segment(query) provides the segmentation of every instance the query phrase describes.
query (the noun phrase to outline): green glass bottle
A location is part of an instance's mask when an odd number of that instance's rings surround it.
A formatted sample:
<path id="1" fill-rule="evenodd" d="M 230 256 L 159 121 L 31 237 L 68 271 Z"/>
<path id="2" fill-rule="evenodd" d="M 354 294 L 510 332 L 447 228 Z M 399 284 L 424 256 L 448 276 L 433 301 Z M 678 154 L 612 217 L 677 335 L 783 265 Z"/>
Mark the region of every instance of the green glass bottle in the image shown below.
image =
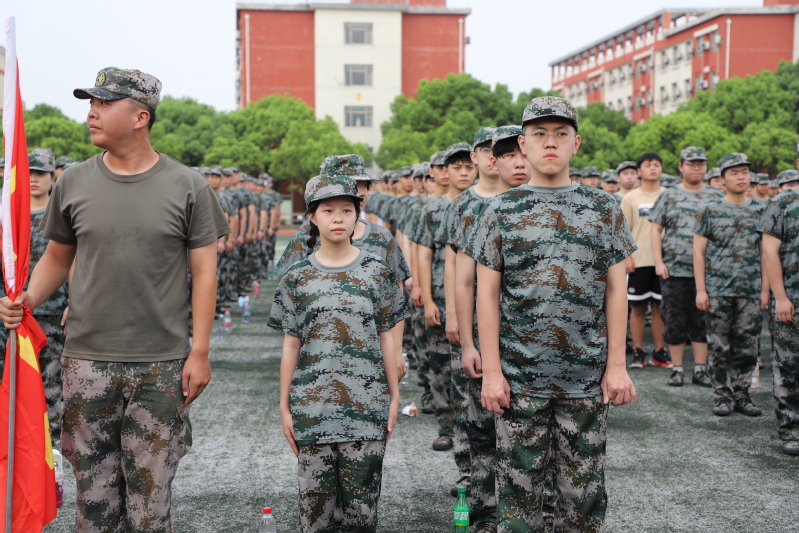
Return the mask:
<path id="1" fill-rule="evenodd" d="M 469 533 L 470 527 L 470 523 L 469 516 L 470 512 L 466 495 L 466 487 L 460 486 L 462 487 L 458 487 L 458 493 L 454 508 L 454 533 Z"/>

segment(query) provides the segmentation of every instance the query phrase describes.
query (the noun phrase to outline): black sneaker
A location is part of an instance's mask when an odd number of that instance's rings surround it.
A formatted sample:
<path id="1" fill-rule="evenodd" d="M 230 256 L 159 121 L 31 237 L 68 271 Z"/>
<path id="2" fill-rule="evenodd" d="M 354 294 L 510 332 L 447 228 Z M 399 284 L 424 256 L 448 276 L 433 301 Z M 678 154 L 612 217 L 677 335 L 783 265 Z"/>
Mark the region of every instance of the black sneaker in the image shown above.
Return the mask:
<path id="1" fill-rule="evenodd" d="M 683 386 L 684 380 L 684 372 L 674 370 L 671 375 L 668 381 L 669 386 L 679 387 Z"/>
<path id="2" fill-rule="evenodd" d="M 652 356 L 650 362 L 652 365 L 659 366 L 666 368 L 672 368 L 673 364 L 670 356 L 664 347 L 659 350 L 653 351 Z"/>
<path id="3" fill-rule="evenodd" d="M 456 481 L 451 488 L 450 493 L 452 497 L 457 497 L 458 493 L 458 487 L 462 486 L 466 488 L 466 492 L 467 496 L 469 495 L 471 486 L 471 480 L 470 475 L 463 475 Z"/>
<path id="4" fill-rule="evenodd" d="M 731 400 L 728 398 L 716 398 L 716 405 L 713 410 L 713 414 L 717 416 L 729 416 L 731 413 Z"/>
<path id="5" fill-rule="evenodd" d="M 435 439 L 432 445 L 433 450 L 438 451 L 446 451 L 452 449 L 453 445 L 453 435 L 443 435 Z"/>
<path id="6" fill-rule="evenodd" d="M 431 393 L 426 392 L 422 395 L 420 403 L 422 407 L 421 410 L 423 414 L 434 414 L 434 409 L 432 405 L 432 398 Z"/>
<path id="7" fill-rule="evenodd" d="M 704 370 L 702 370 L 693 373 L 692 380 L 692 384 L 693 384 L 708 388 L 712 388 L 712 383 L 708 373 Z"/>
<path id="8" fill-rule="evenodd" d="M 759 416 L 762 414 L 762 410 L 754 405 L 751 399 L 748 394 L 745 394 L 736 399 L 734 403 L 734 411 L 751 417 Z"/>
<path id="9" fill-rule="evenodd" d="M 633 350 L 633 356 L 632 360 L 628 365 L 629 368 L 643 368 L 646 364 L 646 360 L 645 353 L 642 348 L 635 347 Z"/>

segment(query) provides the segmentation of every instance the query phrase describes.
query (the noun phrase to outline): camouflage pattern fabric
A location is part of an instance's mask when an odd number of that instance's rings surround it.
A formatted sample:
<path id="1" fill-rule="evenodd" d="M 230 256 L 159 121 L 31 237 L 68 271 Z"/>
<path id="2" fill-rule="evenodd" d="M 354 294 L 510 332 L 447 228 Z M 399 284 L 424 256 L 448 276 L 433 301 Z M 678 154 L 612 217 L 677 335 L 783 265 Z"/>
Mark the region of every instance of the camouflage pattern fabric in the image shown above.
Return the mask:
<path id="1" fill-rule="evenodd" d="M 298 461 L 299 503 L 299 529 L 304 533 L 333 533 L 340 531 L 359 533 L 377 532 L 378 514 L 378 502 L 381 491 L 383 460 L 385 452 L 386 441 L 363 441 L 359 441 L 301 446 Z M 334 517 L 337 506 L 342 520 L 339 525 L 335 523 Z"/>
<path id="2" fill-rule="evenodd" d="M 393 207 L 393 203 L 399 198 L 391 195 L 386 195 L 386 198 L 383 199 L 380 204 L 377 211 L 379 218 L 385 222 L 389 223 L 390 214 Z"/>
<path id="3" fill-rule="evenodd" d="M 355 180 L 348 176 L 342 175 L 320 175 L 310 179 L 306 185 L 304 196 L 306 207 L 316 201 L 341 196 L 348 196 L 360 201 Z"/>
<path id="4" fill-rule="evenodd" d="M 732 167 L 744 165 L 750 168 L 751 164 L 746 155 L 742 153 L 732 153 L 724 156 L 719 160 L 719 172 L 722 173 L 727 169 Z M 756 178 L 757 174 L 755 174 L 751 177 Z"/>
<path id="5" fill-rule="evenodd" d="M 795 305 L 799 305 L 799 189 L 789 189 L 773 197 L 763 213 L 760 225 L 761 231 L 782 241 L 779 254 L 781 263 L 783 267 L 783 280 L 787 296 Z"/>
<path id="6" fill-rule="evenodd" d="M 386 195 L 382 193 L 378 192 L 370 192 L 368 200 L 363 208 L 363 212 L 367 214 L 376 214 L 378 205 Z"/>
<path id="7" fill-rule="evenodd" d="M 44 236 L 44 219 L 45 209 L 31 211 L 31 220 L 29 272 L 32 272 L 45 252 L 49 241 Z M 41 316 L 49 316 L 53 315 L 61 317 L 68 304 L 68 285 L 66 280 L 47 300 L 34 310 L 33 314 L 37 319 Z M 5 288 L 4 284 L 0 283 L 0 293 L 5 296 Z M 29 278 L 24 290 L 27 291 Z"/>
<path id="8" fill-rule="evenodd" d="M 180 459 L 190 450 L 192 438 L 189 410 L 183 405 L 182 384 L 183 360 L 148 363 L 119 363 L 84 360 L 62 357 L 64 406 L 62 440 L 64 457 L 72 464 L 77 482 L 76 531 L 81 533 L 114 531 L 171 533 L 173 529 L 171 515 L 171 487 Z"/>
<path id="9" fill-rule="evenodd" d="M 468 497 L 471 513 L 471 521 L 476 524 L 495 521 L 496 509 L 495 475 L 496 457 L 496 427 L 494 414 L 483 408 L 481 402 L 482 378 L 468 380 L 467 391 L 469 398 L 467 405 L 467 433 L 470 450 L 470 464 L 471 488 Z"/>
<path id="10" fill-rule="evenodd" d="M 696 308 L 696 285 L 693 277 L 671 277 L 661 280 L 661 315 L 664 325 L 664 341 L 670 345 L 681 345 L 690 342 L 707 343 L 706 313 Z"/>
<path id="11" fill-rule="evenodd" d="M 43 172 L 54 172 L 55 168 L 55 158 L 53 153 L 51 150 L 44 148 L 37 148 L 28 153 L 29 170 L 33 170 Z"/>
<path id="12" fill-rule="evenodd" d="M 443 283 L 444 277 L 444 266 L 445 252 L 443 247 L 437 243 L 436 234 L 443 221 L 445 211 L 449 203 L 447 196 L 441 196 L 425 205 L 422 211 L 421 220 L 415 234 L 411 237 L 412 241 L 433 251 L 432 270 L 432 289 L 433 301 L 439 308 L 441 312 L 441 321 L 443 325 L 445 318 L 445 300 Z M 449 353 L 448 347 L 444 350 Z"/>
<path id="13" fill-rule="evenodd" d="M 398 220 L 396 229 L 410 238 L 410 235 L 414 233 L 415 229 L 418 225 L 421 211 L 425 204 L 429 201 L 429 197 L 420 196 L 416 196 L 413 202 L 410 202 L 405 211 Z"/>
<path id="14" fill-rule="evenodd" d="M 491 141 L 493 133 L 497 129 L 494 127 L 485 127 L 478 130 L 475 134 L 473 139 L 472 148 L 474 150 L 481 144 Z"/>
<path id="15" fill-rule="evenodd" d="M 299 358 L 291 385 L 290 402 L 297 442 L 301 445 L 385 439 L 389 404 L 388 385 L 379 340 L 379 333 L 389 330 L 409 315 L 397 280 L 387 263 L 375 255 L 362 251 L 350 265 L 335 268 L 322 265 L 312 255 L 294 264 L 282 278 L 275 294 L 268 326 L 299 338 L 301 342 Z"/>
<path id="16" fill-rule="evenodd" d="M 416 196 L 406 195 L 407 196 L 399 197 L 392 203 L 387 222 L 391 223 L 396 233 L 399 224 L 402 220 L 410 207 L 412 205 L 416 202 L 417 198 Z"/>
<path id="17" fill-rule="evenodd" d="M 708 161 L 705 150 L 703 147 L 692 147 L 687 147 L 681 150 L 680 157 L 680 161 Z"/>
<path id="18" fill-rule="evenodd" d="M 749 200 L 739 205 L 732 205 L 724 199 L 718 199 L 707 204 L 701 213 L 694 232 L 709 239 L 705 255 L 706 265 L 705 281 L 708 294 L 712 297 L 737 297 L 754 299 L 759 298 L 761 287 L 761 274 L 759 249 L 761 238 L 758 228 L 765 205 Z"/>
<path id="19" fill-rule="evenodd" d="M 461 359 L 462 352 L 459 346 L 452 345 L 450 354 L 451 358 L 451 384 L 450 393 L 453 415 L 453 450 L 455 463 L 461 475 L 470 475 L 471 466 L 470 461 L 470 449 L 468 437 L 468 414 L 470 399 L 468 388 L 469 377 L 462 368 Z"/>
<path id="20" fill-rule="evenodd" d="M 487 199 L 480 196 L 475 192 L 473 187 L 470 188 L 457 195 L 446 207 L 442 219 L 435 236 L 436 242 L 444 246 L 448 245 L 456 252 L 463 247 L 464 233 L 470 231 L 473 218 L 471 212 L 474 207 L 483 203 Z M 467 220 L 463 219 L 469 214 Z"/>
<path id="21" fill-rule="evenodd" d="M 320 175 L 325 176 L 348 176 L 355 180 L 372 181 L 372 177 L 367 174 L 365 168 L 365 161 L 360 155 L 354 154 L 348 154 L 346 155 L 336 155 L 325 158 L 320 166 Z"/>
<path id="22" fill-rule="evenodd" d="M 583 168 L 582 175 L 583 178 L 595 176 L 595 177 L 599 177 L 601 176 L 597 166 L 588 166 Z"/>
<path id="23" fill-rule="evenodd" d="M 680 187 L 672 187 L 662 192 L 656 201 L 649 215 L 649 220 L 664 227 L 664 233 L 662 239 L 662 258 L 668 269 L 669 276 L 682 277 L 693 277 L 693 234 L 698 220 L 706 204 L 723 196 L 718 190 L 711 188 L 704 188 L 698 191 L 686 191 Z"/>
<path id="24" fill-rule="evenodd" d="M 543 517 L 542 510 L 544 486 L 550 468 L 554 469 L 555 490 L 558 496 L 553 531 L 581 533 L 604 531 L 604 521 L 607 504 L 604 475 L 606 440 L 607 405 L 603 405 L 601 397 L 557 399 L 512 395 L 510 407 L 501 415 L 497 415 L 497 455 L 496 464 L 498 533 L 509 533 L 542 531 Z"/>
<path id="25" fill-rule="evenodd" d="M 758 298 L 729 297 L 710 297 L 707 315 L 708 365 L 707 370 L 710 376 L 716 398 L 739 399 L 747 395 L 758 356 L 758 340 L 762 325 Z"/>
<path id="26" fill-rule="evenodd" d="M 158 104 L 162 85 L 160 81 L 153 76 L 137 70 L 127 69 L 119 69 L 115 67 L 108 67 L 101 70 L 97 75 L 94 88 L 76 89 L 72 92 L 77 99 L 89 99 L 93 97 L 111 101 L 126 98 L 130 98 L 146 105 L 155 110 Z"/>
<path id="27" fill-rule="evenodd" d="M 439 427 L 439 436 L 453 435 L 454 429 L 454 416 L 451 392 L 452 385 L 451 380 L 451 356 L 449 352 L 435 351 L 429 345 L 427 354 L 429 369 L 429 379 L 432 398 L 432 404 Z M 440 331 L 431 331 L 431 327 L 427 326 L 430 338 L 443 333 L 443 326 L 437 327 Z"/>
<path id="28" fill-rule="evenodd" d="M 772 306 L 772 318 L 774 322 L 774 349 L 772 359 L 775 409 L 778 425 L 778 435 L 784 441 L 799 441 L 799 313 L 795 313 L 792 323 L 788 324 L 776 320 L 774 316 L 774 306 Z"/>
<path id="29" fill-rule="evenodd" d="M 426 326 L 424 319 L 424 311 L 423 307 L 417 307 L 413 306 L 412 312 L 411 325 L 415 347 L 415 354 L 419 360 L 418 367 L 418 375 L 423 387 L 424 391 L 432 394 L 430 387 L 430 372 L 428 352 L 428 338 Z"/>
<path id="30" fill-rule="evenodd" d="M 523 185 L 491 198 L 487 203 L 464 249 L 465 253 L 487 267 L 502 273 L 500 325 L 500 349 L 502 369 L 513 393 L 541 397 L 575 398 L 599 395 L 601 378 L 607 359 L 607 329 L 604 308 L 605 289 L 608 269 L 634 252 L 636 247 L 628 226 L 619 206 L 609 195 L 596 189 L 572 184 L 567 186 L 551 188 Z"/>
<path id="31" fill-rule="evenodd" d="M 559 117 L 564 118 L 571 122 L 576 129 L 578 126 L 578 113 L 575 107 L 565 98 L 549 96 L 533 98 L 524 110 L 522 120 L 523 125 L 535 119 L 546 117 Z"/>

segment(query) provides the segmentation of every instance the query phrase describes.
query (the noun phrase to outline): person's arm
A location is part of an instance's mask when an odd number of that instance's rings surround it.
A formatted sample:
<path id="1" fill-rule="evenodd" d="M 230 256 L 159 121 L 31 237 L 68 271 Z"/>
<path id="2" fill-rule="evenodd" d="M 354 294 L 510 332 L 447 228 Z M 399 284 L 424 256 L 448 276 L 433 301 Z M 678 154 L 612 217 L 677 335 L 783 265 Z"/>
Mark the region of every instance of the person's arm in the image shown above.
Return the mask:
<path id="1" fill-rule="evenodd" d="M 299 450 L 293 426 L 293 419 L 290 406 L 290 392 L 292 380 L 295 372 L 299 356 L 301 345 L 301 339 L 285 332 L 280 369 L 280 394 L 279 407 L 284 436 L 286 437 L 296 458 L 298 456 Z"/>
<path id="2" fill-rule="evenodd" d="M 761 238 L 760 254 L 761 266 L 761 284 L 760 307 L 761 310 L 766 309 L 770 300 L 768 277 L 766 271 L 766 261 L 764 245 Z"/>
<path id="3" fill-rule="evenodd" d="M 269 220 L 269 211 L 265 209 L 260 210 L 258 234 L 258 240 L 262 240 L 266 237 L 267 233 L 267 229 Z"/>
<path id="4" fill-rule="evenodd" d="M 765 261 L 765 268 L 767 279 L 775 300 L 776 319 L 787 324 L 792 322 L 795 310 L 793 303 L 788 299 L 784 284 L 783 275 L 783 270 L 779 255 L 782 241 L 776 237 L 763 232 L 763 239 L 762 244 Z"/>
<path id="5" fill-rule="evenodd" d="M 474 280 L 475 282 L 476 261 L 460 250 L 456 254 L 455 289 L 455 311 L 457 316 L 459 331 L 459 337 L 462 354 L 461 364 L 464 371 L 472 378 L 482 378 L 482 366 L 480 354 L 476 349 L 474 341 L 474 331 L 473 324 L 475 303 Z"/>
<path id="6" fill-rule="evenodd" d="M 634 215 L 631 203 L 627 197 L 621 201 L 620 206 L 622 212 L 627 222 L 628 225 L 632 230 L 634 222 L 633 223 Z M 632 256 L 628 256 L 625 260 L 626 273 L 630 274 L 634 272 L 636 267 Z"/>
<path id="7" fill-rule="evenodd" d="M 399 388 L 399 379 L 396 372 L 394 349 L 394 339 L 392 330 L 388 330 L 379 333 L 381 352 L 385 368 L 389 389 L 390 402 L 388 424 L 388 433 L 386 440 L 390 438 L 396 423 L 400 399 Z"/>
<path id="8" fill-rule="evenodd" d="M 667 267 L 663 261 L 662 254 L 662 238 L 663 226 L 654 222 L 650 222 L 650 237 L 652 252 L 655 264 L 656 274 L 663 279 L 667 279 L 669 276 Z"/>
<path id="9" fill-rule="evenodd" d="M 477 268 L 478 292 L 478 329 L 482 354 L 483 382 L 481 398 L 483 407 L 489 411 L 501 414 L 510 406 L 510 387 L 502 372 L 500 360 L 499 337 L 500 315 L 500 295 L 502 276 L 501 272 L 495 271 L 484 265 L 478 263 Z"/>
<path id="10" fill-rule="evenodd" d="M 605 312 L 607 325 L 608 355 L 605 371 L 601 383 L 601 388 L 603 392 L 603 401 L 606 405 L 610 402 L 615 406 L 623 405 L 629 401 L 632 406 L 637 398 L 635 388 L 627 372 L 625 352 L 628 302 L 627 295 L 626 274 L 624 261 L 620 261 L 608 269 L 605 293 Z M 481 331 L 481 347 L 482 345 L 482 329 Z"/>
<path id="11" fill-rule="evenodd" d="M 247 220 L 247 216 L 248 210 L 246 206 L 242 206 L 239 210 L 239 230 L 236 242 L 239 246 L 245 242 L 245 237 L 248 226 Z"/>
<path id="12" fill-rule="evenodd" d="M 277 204 L 273 211 L 272 222 L 272 229 L 274 235 L 280 230 L 281 213 L 282 207 L 280 203 L 280 199 L 277 199 Z"/>
<path id="13" fill-rule="evenodd" d="M 254 242 L 257 229 L 257 220 L 255 206 L 251 204 L 247 206 L 248 220 L 248 224 L 245 238 L 247 242 Z"/>
<path id="14" fill-rule="evenodd" d="M 238 235 L 239 225 L 239 219 L 238 215 L 230 215 L 229 218 L 229 224 L 231 229 L 231 233 L 226 236 L 226 244 L 225 248 L 227 252 L 232 251 L 236 246 L 236 236 Z"/>
<path id="15" fill-rule="evenodd" d="M 419 279 L 421 294 L 421 298 L 425 313 L 425 321 L 428 325 L 433 326 L 440 325 L 440 311 L 433 300 L 432 281 L 432 263 L 434 253 L 432 249 L 419 244 L 417 261 L 419 270 Z"/>
<path id="16" fill-rule="evenodd" d="M 185 400 L 184 405 L 188 406 L 204 391 L 211 379 L 212 374 L 209 357 L 211 329 L 213 324 L 216 304 L 217 283 L 216 270 L 217 265 L 216 240 L 206 245 L 188 250 L 189 264 L 192 277 L 192 307 L 193 327 L 192 346 L 188 357 L 184 365 L 182 375 L 182 389 Z"/>
<path id="17" fill-rule="evenodd" d="M 401 251 L 405 258 L 411 261 L 411 242 L 408 237 L 408 236 L 398 229 L 395 238 Z M 407 290 L 411 291 L 413 287 L 413 276 L 405 281 L 404 285 Z M 413 270 L 411 267 L 411 271 L 413 274 Z"/>
<path id="18" fill-rule="evenodd" d="M 709 306 L 709 297 L 706 288 L 706 257 L 705 257 L 708 241 L 707 237 L 694 233 L 693 250 L 693 261 L 694 275 L 697 294 L 696 297 L 696 305 L 699 310 L 703 311 L 707 311 Z"/>
<path id="19" fill-rule="evenodd" d="M 419 245 L 411 241 L 411 258 L 410 265 L 412 276 L 415 280 L 411 290 L 411 298 L 412 304 L 416 307 L 422 307 L 423 305 L 421 295 L 421 291 L 418 261 L 418 253 Z"/>
<path id="20" fill-rule="evenodd" d="M 395 357 L 397 373 L 397 379 L 400 380 L 407 374 L 407 370 L 405 366 L 405 360 L 403 356 L 403 340 L 405 321 L 404 319 L 395 325 L 391 330 L 393 337 L 393 342 L 395 353 Z M 400 282 L 400 291 L 403 291 L 402 285 Z"/>
<path id="21" fill-rule="evenodd" d="M 77 246 L 62 244 L 51 240 L 31 275 L 27 292 L 20 293 L 14 301 L 4 295 L 0 301 L 0 315 L 7 329 L 14 329 L 18 328 L 24 314 L 23 307 L 28 307 L 32 312 L 52 295 L 64 282 L 67 278 L 75 257 Z"/>
<path id="22" fill-rule="evenodd" d="M 445 258 L 444 281 L 445 303 L 445 310 L 456 310 L 455 295 L 456 259 L 456 253 L 449 245 L 445 245 Z M 448 312 L 445 321 L 445 329 L 448 340 L 453 344 L 460 346 L 457 311 L 455 312 Z"/>

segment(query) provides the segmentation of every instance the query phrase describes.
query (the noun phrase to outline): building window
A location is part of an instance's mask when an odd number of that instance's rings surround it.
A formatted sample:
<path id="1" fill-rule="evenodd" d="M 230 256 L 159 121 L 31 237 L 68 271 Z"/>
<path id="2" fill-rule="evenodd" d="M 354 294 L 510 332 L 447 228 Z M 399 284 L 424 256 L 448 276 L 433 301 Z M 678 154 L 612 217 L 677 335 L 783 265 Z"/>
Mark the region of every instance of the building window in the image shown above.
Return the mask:
<path id="1" fill-rule="evenodd" d="M 345 106 L 345 127 L 372 127 L 372 106 Z"/>
<path id="2" fill-rule="evenodd" d="M 372 65 L 345 65 L 345 85 L 360 86 L 372 86 L 372 72 L 373 68 Z"/>
<path id="3" fill-rule="evenodd" d="M 345 23 L 345 44 L 372 44 L 372 23 L 349 23 Z"/>

